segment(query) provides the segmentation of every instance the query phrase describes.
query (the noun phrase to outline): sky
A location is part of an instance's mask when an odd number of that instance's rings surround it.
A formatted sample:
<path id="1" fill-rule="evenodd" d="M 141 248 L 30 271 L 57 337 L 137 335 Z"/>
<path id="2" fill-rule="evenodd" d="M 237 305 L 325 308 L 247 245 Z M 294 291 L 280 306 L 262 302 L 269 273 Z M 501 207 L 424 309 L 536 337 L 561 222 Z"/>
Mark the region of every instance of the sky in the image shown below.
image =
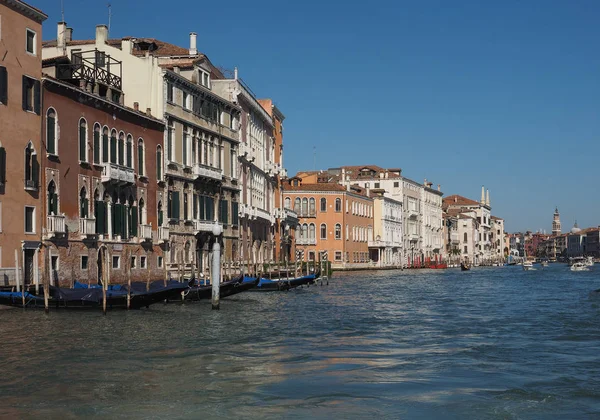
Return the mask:
<path id="1" fill-rule="evenodd" d="M 284 134 L 284 163 L 291 175 L 298 171 L 366 164 L 402 168 L 403 175 L 420 182 L 426 179 L 441 186 L 445 195 L 458 194 L 478 200 L 482 184 L 489 189 L 493 214 L 506 220 L 506 231 L 550 231 L 554 207 L 559 207 L 564 232 L 577 221 L 580 227 L 600 226 L 600 118 L 599 0 L 507 0 L 495 2 L 475 0 L 359 1 L 334 2 L 326 0 L 237 2 L 114 0 L 112 6 L 110 37 L 152 37 L 188 48 L 190 31 L 198 33 L 198 48 L 216 65 L 228 69 L 239 68 L 239 75 L 259 97 L 271 97 L 286 116 Z M 108 24 L 107 0 L 64 0 L 65 21 L 74 29 L 74 39 L 93 38 L 96 24 Z M 56 23 L 61 20 L 61 0 L 27 0 L 50 15 L 43 28 L 43 39 L 56 39 Z"/>

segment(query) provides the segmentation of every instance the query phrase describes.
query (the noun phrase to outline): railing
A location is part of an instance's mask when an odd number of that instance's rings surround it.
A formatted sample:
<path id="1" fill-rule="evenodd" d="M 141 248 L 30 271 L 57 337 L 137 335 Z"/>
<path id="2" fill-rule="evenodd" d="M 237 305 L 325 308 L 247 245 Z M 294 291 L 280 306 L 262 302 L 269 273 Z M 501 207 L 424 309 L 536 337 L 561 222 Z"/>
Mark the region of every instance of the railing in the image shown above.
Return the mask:
<path id="1" fill-rule="evenodd" d="M 197 219 L 193 221 L 194 223 L 194 227 L 195 231 L 200 232 L 212 232 L 213 229 L 215 225 L 215 221 L 201 220 L 197 220 Z M 223 226 L 222 223 L 218 223 L 222 230 Z"/>
<path id="2" fill-rule="evenodd" d="M 203 165 L 196 163 L 193 167 L 195 177 L 203 177 L 212 179 L 217 180 L 222 180 L 223 174 L 222 170 Z"/>
<path id="3" fill-rule="evenodd" d="M 159 226 L 157 230 L 157 234 L 158 238 L 159 241 L 168 242 L 170 234 L 170 230 L 168 227 L 160 226 Z"/>
<path id="4" fill-rule="evenodd" d="M 91 236 L 96 235 L 96 220 L 92 218 L 80 218 L 79 225 L 79 230 L 81 235 L 84 236 Z"/>
<path id="5" fill-rule="evenodd" d="M 112 163 L 104 163 L 103 166 L 101 178 L 102 182 L 116 182 L 126 184 L 133 184 L 135 181 L 134 172 L 132 168 L 125 167 Z"/>
<path id="6" fill-rule="evenodd" d="M 274 217 L 267 211 L 259 208 L 255 208 L 255 213 L 256 217 L 272 222 L 274 222 Z"/>
<path id="7" fill-rule="evenodd" d="M 61 215 L 48 215 L 47 218 L 47 233 L 50 237 L 54 236 L 58 234 L 63 234 L 66 232 L 65 227 L 65 217 Z"/>
<path id="8" fill-rule="evenodd" d="M 316 245 L 316 238 L 297 238 L 296 241 L 296 245 Z"/>
<path id="9" fill-rule="evenodd" d="M 151 225 L 139 224 L 138 227 L 138 238 L 141 240 L 151 240 L 152 238 L 152 227 Z"/>
<path id="10" fill-rule="evenodd" d="M 276 210 L 276 218 L 281 220 L 292 219 L 296 220 L 298 219 L 298 215 L 293 211 L 289 209 L 283 208 L 284 209 L 279 208 L 277 209 Z"/>

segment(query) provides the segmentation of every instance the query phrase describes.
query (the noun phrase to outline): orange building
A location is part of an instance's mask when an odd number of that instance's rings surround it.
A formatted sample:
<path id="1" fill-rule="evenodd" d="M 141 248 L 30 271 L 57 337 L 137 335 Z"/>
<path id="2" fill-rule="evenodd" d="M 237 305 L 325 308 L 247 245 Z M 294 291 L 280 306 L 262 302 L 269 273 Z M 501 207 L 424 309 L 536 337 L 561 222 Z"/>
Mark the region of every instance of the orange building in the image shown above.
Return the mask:
<path id="1" fill-rule="evenodd" d="M 300 177 L 295 177 L 288 180 L 283 187 L 284 207 L 292 207 L 299 217 L 299 225 L 296 231 L 296 253 L 300 260 L 308 261 L 320 258 L 325 259 L 324 251 L 334 269 L 347 269 L 368 267 L 372 265 L 369 259 L 368 241 L 373 239 L 373 201 L 368 195 L 365 189 L 357 186 L 346 188 L 336 183 L 305 183 Z"/>

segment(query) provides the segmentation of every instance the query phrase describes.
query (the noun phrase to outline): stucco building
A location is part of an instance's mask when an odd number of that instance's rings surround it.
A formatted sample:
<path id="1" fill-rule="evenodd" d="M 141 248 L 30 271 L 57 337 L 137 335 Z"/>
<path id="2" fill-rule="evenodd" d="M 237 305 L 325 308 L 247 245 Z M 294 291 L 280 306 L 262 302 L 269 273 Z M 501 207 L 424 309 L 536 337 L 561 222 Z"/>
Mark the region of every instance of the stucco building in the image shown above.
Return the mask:
<path id="1" fill-rule="evenodd" d="M 26 283 L 33 283 L 40 278 L 42 215 L 40 204 L 40 159 L 44 152 L 40 138 L 41 116 L 41 75 L 42 23 L 47 17 L 43 12 L 20 0 L 0 0 L 0 284 L 15 284 L 15 251 Z"/>
<path id="2" fill-rule="evenodd" d="M 402 202 L 384 196 L 384 190 L 370 190 L 373 201 L 373 238 L 368 243 L 370 255 L 370 259 L 379 267 L 402 267 L 403 261 L 403 231 Z"/>

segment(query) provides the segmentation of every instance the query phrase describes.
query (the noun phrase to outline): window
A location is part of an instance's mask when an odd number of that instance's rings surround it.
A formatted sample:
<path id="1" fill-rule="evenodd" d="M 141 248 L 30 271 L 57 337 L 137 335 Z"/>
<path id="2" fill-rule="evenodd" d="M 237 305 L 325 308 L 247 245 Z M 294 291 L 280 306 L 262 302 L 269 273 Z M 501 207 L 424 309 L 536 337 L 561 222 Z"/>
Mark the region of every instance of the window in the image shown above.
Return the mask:
<path id="1" fill-rule="evenodd" d="M 229 204 L 227 200 L 222 199 L 220 202 L 220 216 L 219 214 L 220 222 L 225 225 L 229 224 L 228 209 L 228 204 Z"/>
<path id="2" fill-rule="evenodd" d="M 145 256 L 140 256 L 140 268 L 142 269 L 146 269 L 147 267 L 147 257 Z"/>
<path id="3" fill-rule="evenodd" d="M 237 226 L 238 224 L 238 220 L 239 216 L 238 211 L 238 203 L 236 202 L 232 202 L 232 224 L 233 226 Z"/>
<path id="4" fill-rule="evenodd" d="M 307 198 L 303 198 L 302 201 L 302 216 L 306 216 L 308 213 L 308 200 Z"/>
<path id="5" fill-rule="evenodd" d="M 79 122 L 79 162 L 87 162 L 87 123 L 85 119 L 81 118 Z"/>
<path id="6" fill-rule="evenodd" d="M 99 164 L 100 162 L 100 133 L 101 129 L 99 124 L 97 122 L 94 126 L 93 141 L 93 163 L 95 164 Z"/>
<path id="7" fill-rule="evenodd" d="M 0 146 L 0 186 L 4 185 L 6 181 L 6 152 L 5 148 Z"/>
<path id="8" fill-rule="evenodd" d="M 188 217 L 188 209 L 189 205 L 188 198 L 188 193 L 185 193 L 184 191 L 183 198 L 183 219 L 185 220 L 189 220 Z"/>
<path id="9" fill-rule="evenodd" d="M 301 212 L 301 201 L 299 197 L 297 197 L 294 202 L 294 211 L 299 217 Z"/>
<path id="10" fill-rule="evenodd" d="M 8 91 L 8 75 L 7 70 L 4 66 L 0 66 L 0 104 L 2 104 L 6 105 L 8 96 L 7 97 Z"/>
<path id="11" fill-rule="evenodd" d="M 167 82 L 167 87 L 166 85 L 167 91 L 167 102 L 173 103 L 173 98 L 174 88 L 172 84 L 173 83 Z"/>
<path id="12" fill-rule="evenodd" d="M 83 270 L 88 270 L 88 256 L 86 256 L 84 255 L 80 257 L 80 269 Z"/>
<path id="13" fill-rule="evenodd" d="M 87 193 L 85 187 L 83 187 L 80 192 L 80 218 L 88 218 L 88 214 L 89 202 L 87 197 Z"/>
<path id="14" fill-rule="evenodd" d="M 167 160 L 171 162 L 174 160 L 173 140 L 174 130 L 172 123 L 170 121 L 167 130 Z"/>
<path id="15" fill-rule="evenodd" d="M 115 269 L 120 269 L 120 256 L 113 256 L 112 259 L 112 268 Z"/>
<path id="16" fill-rule="evenodd" d="M 35 233 L 36 226 L 35 225 L 35 207 L 29 206 L 25 206 L 25 233 Z"/>
<path id="17" fill-rule="evenodd" d="M 117 161 L 117 133 L 115 129 L 114 128 L 111 132 L 110 139 L 110 162 L 116 165 Z"/>
<path id="18" fill-rule="evenodd" d="M 123 132 L 119 132 L 118 145 L 118 163 L 121 167 L 125 165 L 125 136 Z"/>
<path id="19" fill-rule="evenodd" d="M 380 183 L 376 182 L 375 184 L 374 182 L 374 187 L 375 189 L 379 189 L 380 187 Z"/>
<path id="20" fill-rule="evenodd" d="M 127 135 L 126 152 L 126 166 L 129 168 L 133 169 L 133 140 L 131 135 Z"/>
<path id="21" fill-rule="evenodd" d="M 339 223 L 335 225 L 335 238 L 336 240 L 340 240 L 342 236 L 341 227 L 341 226 Z"/>
<path id="22" fill-rule="evenodd" d="M 394 182 L 393 184 L 394 188 L 398 188 L 399 186 L 399 182 Z"/>
<path id="23" fill-rule="evenodd" d="M 144 147 L 144 143 L 142 138 L 138 138 L 138 173 L 140 177 L 146 176 L 145 175 L 145 160 Z"/>
<path id="24" fill-rule="evenodd" d="M 158 268 L 163 268 L 163 261 L 164 261 L 162 256 L 158 256 L 157 259 L 157 264 Z"/>
<path id="25" fill-rule="evenodd" d="M 284 203 L 284 208 L 289 209 L 291 209 L 291 199 L 288 197 L 286 197 Z"/>
<path id="26" fill-rule="evenodd" d="M 314 240 L 316 235 L 316 228 L 315 224 L 311 223 L 309 226 L 309 239 Z"/>
<path id="27" fill-rule="evenodd" d="M 25 189 L 30 191 L 34 191 L 38 189 L 39 173 L 39 164 L 37 159 L 37 155 L 35 151 L 31 142 L 30 141 L 25 150 Z"/>
<path id="28" fill-rule="evenodd" d="M 182 162 L 184 166 L 189 166 L 188 157 L 188 137 L 189 139 L 188 131 L 187 127 L 185 127 L 183 132 L 182 139 L 182 154 L 183 162 Z"/>
<path id="29" fill-rule="evenodd" d="M 56 111 L 52 108 L 48 108 L 46 116 L 46 143 L 47 153 L 55 155 L 57 152 L 57 131 L 58 133 L 57 124 L 57 116 Z"/>
<path id="30" fill-rule="evenodd" d="M 464 248 L 464 252 L 465 254 L 468 253 L 468 248 L 465 244 Z"/>
<path id="31" fill-rule="evenodd" d="M 315 200 L 312 196 L 309 200 L 309 215 L 314 217 L 316 214 L 315 204 Z"/>
<path id="32" fill-rule="evenodd" d="M 27 76 L 23 76 L 22 83 L 22 107 L 24 111 L 33 112 L 40 116 L 40 82 Z"/>
<path id="33" fill-rule="evenodd" d="M 135 269 L 137 264 L 137 257 L 135 256 L 131 256 L 130 261 L 130 267 L 131 269 Z"/>
<path id="34" fill-rule="evenodd" d="M 184 109 L 189 109 L 188 102 L 189 96 L 187 92 L 186 91 L 182 91 L 182 105 Z"/>
<path id="35" fill-rule="evenodd" d="M 327 238 L 327 228 L 326 224 L 321 224 L 320 229 L 320 239 L 326 240 Z"/>
<path id="36" fill-rule="evenodd" d="M 341 208 L 342 208 L 341 204 L 341 200 L 340 198 L 336 198 L 335 203 L 335 211 L 337 212 L 341 212 Z"/>
<path id="37" fill-rule="evenodd" d="M 340 251 L 335 251 L 334 257 L 335 259 L 335 261 L 342 261 L 342 252 Z"/>
<path id="38" fill-rule="evenodd" d="M 36 34 L 35 32 L 29 29 L 26 29 L 26 51 L 31 54 L 35 55 L 36 53 L 36 43 L 37 39 Z"/>
<path id="39" fill-rule="evenodd" d="M 322 212 L 326 212 L 327 210 L 327 201 L 324 197 L 320 199 L 320 211 Z"/>
<path id="40" fill-rule="evenodd" d="M 162 166 L 163 162 L 162 155 L 162 149 L 160 145 L 157 146 L 156 157 L 156 162 L 157 180 L 160 181 L 162 180 Z"/>

